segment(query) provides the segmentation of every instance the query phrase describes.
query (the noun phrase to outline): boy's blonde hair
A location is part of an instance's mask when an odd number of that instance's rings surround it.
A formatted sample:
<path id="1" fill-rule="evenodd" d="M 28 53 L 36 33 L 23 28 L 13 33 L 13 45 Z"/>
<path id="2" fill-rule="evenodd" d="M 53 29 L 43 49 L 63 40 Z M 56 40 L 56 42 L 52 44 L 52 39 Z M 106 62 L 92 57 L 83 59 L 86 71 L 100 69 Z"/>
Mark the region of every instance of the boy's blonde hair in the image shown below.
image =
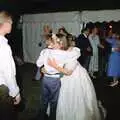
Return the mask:
<path id="1" fill-rule="evenodd" d="M 0 11 L 0 25 L 4 23 L 5 22 L 13 20 L 12 19 L 11 15 L 7 12 L 5 11 Z"/>

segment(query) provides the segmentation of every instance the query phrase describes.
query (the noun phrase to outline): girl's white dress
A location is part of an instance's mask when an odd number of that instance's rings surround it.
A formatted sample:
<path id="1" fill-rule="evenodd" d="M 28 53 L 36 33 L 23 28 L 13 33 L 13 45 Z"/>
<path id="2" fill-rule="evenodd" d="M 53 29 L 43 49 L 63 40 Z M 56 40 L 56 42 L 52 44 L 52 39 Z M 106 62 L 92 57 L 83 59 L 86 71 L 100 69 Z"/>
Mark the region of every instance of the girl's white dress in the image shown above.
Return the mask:
<path id="1" fill-rule="evenodd" d="M 72 51 L 69 51 L 68 54 L 72 56 L 71 59 L 67 60 L 66 61 L 65 66 L 66 68 L 74 70 L 72 74 L 73 75 L 68 76 L 64 75 L 61 79 L 61 86 L 59 98 L 58 102 L 57 111 L 56 120 L 101 120 L 100 115 L 97 103 L 97 101 L 94 87 L 90 78 L 87 72 L 77 61 L 76 55 L 78 57 L 80 52 L 78 48 L 73 48 Z"/>

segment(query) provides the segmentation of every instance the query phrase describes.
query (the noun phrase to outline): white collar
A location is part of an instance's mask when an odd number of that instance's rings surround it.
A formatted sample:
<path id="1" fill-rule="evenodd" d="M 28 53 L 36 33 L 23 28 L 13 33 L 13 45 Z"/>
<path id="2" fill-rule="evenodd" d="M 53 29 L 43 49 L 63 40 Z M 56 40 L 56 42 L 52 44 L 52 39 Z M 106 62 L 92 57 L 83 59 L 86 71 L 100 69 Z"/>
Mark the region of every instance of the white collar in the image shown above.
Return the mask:
<path id="1" fill-rule="evenodd" d="M 8 41 L 4 36 L 0 35 L 0 39 L 1 37 L 0 41 L 7 43 L 8 43 Z"/>
<path id="2" fill-rule="evenodd" d="M 83 34 L 87 39 L 87 36 L 84 32 Z"/>

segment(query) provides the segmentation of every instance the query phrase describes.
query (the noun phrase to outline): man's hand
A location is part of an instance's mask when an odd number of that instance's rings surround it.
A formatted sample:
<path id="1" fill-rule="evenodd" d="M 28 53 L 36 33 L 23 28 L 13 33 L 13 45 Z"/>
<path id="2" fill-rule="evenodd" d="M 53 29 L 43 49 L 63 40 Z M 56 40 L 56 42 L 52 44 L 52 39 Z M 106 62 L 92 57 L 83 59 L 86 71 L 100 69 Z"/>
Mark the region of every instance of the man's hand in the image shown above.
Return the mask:
<path id="1" fill-rule="evenodd" d="M 101 48 L 104 49 L 104 46 L 101 44 L 100 44 L 97 46 Z"/>
<path id="2" fill-rule="evenodd" d="M 88 52 L 91 52 L 91 48 L 89 46 L 87 49 Z"/>
<path id="3" fill-rule="evenodd" d="M 120 49 L 120 48 L 112 48 L 113 53 L 114 51 L 118 51 L 119 53 Z"/>
<path id="4" fill-rule="evenodd" d="M 20 94 L 18 95 L 14 98 L 14 105 L 16 105 L 20 103 L 21 99 L 21 98 Z"/>

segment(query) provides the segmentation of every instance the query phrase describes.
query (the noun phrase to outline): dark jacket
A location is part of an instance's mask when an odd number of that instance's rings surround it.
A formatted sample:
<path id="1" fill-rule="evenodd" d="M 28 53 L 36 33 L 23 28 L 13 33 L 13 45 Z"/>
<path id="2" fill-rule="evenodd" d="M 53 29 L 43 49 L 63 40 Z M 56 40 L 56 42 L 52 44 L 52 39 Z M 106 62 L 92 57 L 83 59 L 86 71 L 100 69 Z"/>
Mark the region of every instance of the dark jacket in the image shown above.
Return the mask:
<path id="1" fill-rule="evenodd" d="M 76 42 L 76 47 L 80 48 L 81 51 L 81 55 L 88 56 L 92 56 L 92 47 L 90 43 L 88 38 L 83 35 L 85 34 L 80 34 L 77 39 Z M 87 51 L 88 46 L 89 47 L 91 48 L 91 51 Z"/>

